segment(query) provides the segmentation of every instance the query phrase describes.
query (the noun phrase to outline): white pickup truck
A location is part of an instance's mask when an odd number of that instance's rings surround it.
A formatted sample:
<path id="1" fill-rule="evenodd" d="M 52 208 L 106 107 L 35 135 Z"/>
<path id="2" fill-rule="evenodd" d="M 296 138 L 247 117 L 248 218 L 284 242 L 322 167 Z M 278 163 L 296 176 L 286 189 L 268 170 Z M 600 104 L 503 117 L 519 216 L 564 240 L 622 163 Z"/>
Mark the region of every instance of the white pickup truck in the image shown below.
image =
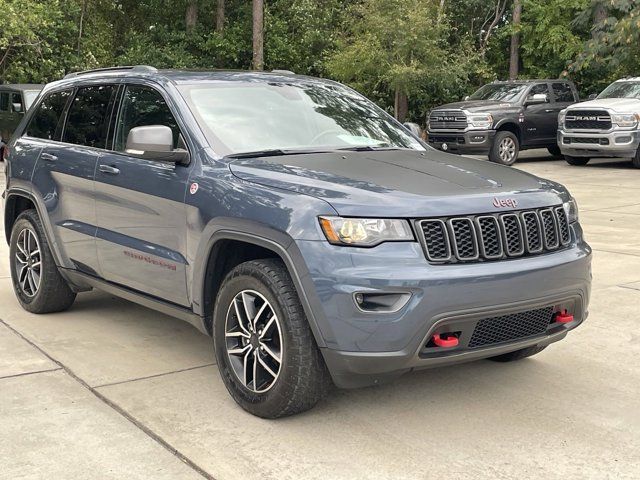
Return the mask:
<path id="1" fill-rule="evenodd" d="M 617 80 L 593 100 L 575 104 L 561 111 L 559 115 L 558 144 L 567 162 L 572 165 L 586 165 L 591 158 L 614 157 L 631 158 L 635 167 L 640 168 L 640 77 Z"/>

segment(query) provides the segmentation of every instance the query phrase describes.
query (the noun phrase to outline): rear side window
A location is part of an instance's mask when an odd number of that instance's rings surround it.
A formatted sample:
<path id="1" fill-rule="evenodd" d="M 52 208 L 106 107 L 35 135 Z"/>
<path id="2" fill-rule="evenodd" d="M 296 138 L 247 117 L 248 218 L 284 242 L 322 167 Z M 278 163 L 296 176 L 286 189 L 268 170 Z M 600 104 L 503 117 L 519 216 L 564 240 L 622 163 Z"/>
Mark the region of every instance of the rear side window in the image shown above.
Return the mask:
<path id="1" fill-rule="evenodd" d="M 0 111 L 8 111 L 9 109 L 9 94 L 5 92 L 6 93 L 0 93 Z"/>
<path id="2" fill-rule="evenodd" d="M 71 92 L 70 90 L 49 93 L 39 105 L 26 130 L 25 134 L 31 137 L 52 140 L 57 140 L 59 136 L 57 132 L 64 109 Z"/>
<path id="3" fill-rule="evenodd" d="M 106 144 L 110 105 L 117 87 L 110 85 L 102 85 L 79 88 L 69 108 L 62 141 L 69 143 L 99 148 L 105 148 Z"/>
<path id="4" fill-rule="evenodd" d="M 129 86 L 126 90 L 118 118 L 116 129 L 115 151 L 125 151 L 128 133 L 133 128 L 142 126 L 161 125 L 170 127 L 173 133 L 173 147 L 176 148 L 180 133 L 179 128 L 171 111 L 160 93 L 151 88 L 143 86 Z"/>
<path id="5" fill-rule="evenodd" d="M 556 102 L 575 102 L 574 94 L 572 90 L 570 85 L 566 83 L 553 83 L 552 86 Z"/>

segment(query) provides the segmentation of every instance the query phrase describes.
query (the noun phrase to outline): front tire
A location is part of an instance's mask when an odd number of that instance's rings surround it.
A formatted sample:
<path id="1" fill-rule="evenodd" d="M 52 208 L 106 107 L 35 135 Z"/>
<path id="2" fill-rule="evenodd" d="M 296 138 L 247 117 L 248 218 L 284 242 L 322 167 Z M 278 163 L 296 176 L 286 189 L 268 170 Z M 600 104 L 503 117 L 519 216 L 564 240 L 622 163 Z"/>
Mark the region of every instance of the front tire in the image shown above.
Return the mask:
<path id="1" fill-rule="evenodd" d="M 214 310 L 214 340 L 217 362 L 222 379 L 229 393 L 240 406 L 253 415 L 271 419 L 303 412 L 311 408 L 324 397 L 330 384 L 330 377 L 309 326 L 294 285 L 283 263 L 275 259 L 262 259 L 243 263 L 234 268 L 226 277 L 219 291 Z"/>
<path id="2" fill-rule="evenodd" d="M 640 148 L 639 148 L 635 156 L 632 160 L 632 163 L 635 168 L 640 168 Z"/>
<path id="3" fill-rule="evenodd" d="M 19 215 L 13 226 L 10 241 L 10 269 L 14 290 L 21 305 L 27 311 L 38 314 L 58 312 L 68 309 L 74 302 L 76 295 L 62 277 L 55 263 L 47 241 L 41 221 L 35 210 L 27 210 Z"/>
<path id="4" fill-rule="evenodd" d="M 537 354 L 544 350 L 547 346 L 542 346 L 534 345 L 534 346 L 525 348 L 504 354 L 489 358 L 489 360 L 500 362 L 508 362 L 517 361 Z"/>
<path id="5" fill-rule="evenodd" d="M 554 146 L 549 146 L 547 149 L 550 155 L 554 156 L 555 157 L 561 157 L 562 155 L 560 147 L 557 145 L 552 145 Z"/>
<path id="6" fill-rule="evenodd" d="M 489 154 L 489 159 L 493 162 L 509 166 L 515 163 L 519 154 L 519 142 L 516 135 L 509 131 L 499 131 L 496 135 Z"/>
<path id="7" fill-rule="evenodd" d="M 569 165 L 576 166 L 583 166 L 587 164 L 590 160 L 590 158 L 580 157 L 576 157 L 565 155 L 564 156 L 565 160 Z"/>

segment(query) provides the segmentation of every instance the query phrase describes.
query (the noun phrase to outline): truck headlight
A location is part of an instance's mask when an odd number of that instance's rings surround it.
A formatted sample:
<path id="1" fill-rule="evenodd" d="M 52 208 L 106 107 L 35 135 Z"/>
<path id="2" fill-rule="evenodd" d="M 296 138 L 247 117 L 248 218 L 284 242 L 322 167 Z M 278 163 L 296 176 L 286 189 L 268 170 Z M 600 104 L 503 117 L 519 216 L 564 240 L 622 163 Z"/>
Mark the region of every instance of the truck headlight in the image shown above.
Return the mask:
<path id="1" fill-rule="evenodd" d="M 566 113 L 564 110 L 560 112 L 558 116 L 558 127 L 560 128 L 564 128 Z"/>
<path id="2" fill-rule="evenodd" d="M 319 221 L 322 229 L 327 239 L 331 244 L 366 247 L 372 247 L 384 242 L 393 241 L 414 241 L 414 236 L 408 221 L 399 219 L 344 218 L 340 217 L 319 217 Z"/>
<path id="3" fill-rule="evenodd" d="M 567 216 L 568 223 L 571 224 L 579 221 L 579 215 L 577 203 L 575 199 L 572 198 L 568 201 L 563 203 L 563 207 Z"/>
<path id="4" fill-rule="evenodd" d="M 613 114 L 612 117 L 612 121 L 620 127 L 635 128 L 638 124 L 639 119 L 640 121 L 640 116 L 637 114 Z"/>
<path id="5" fill-rule="evenodd" d="M 493 118 L 491 114 L 486 114 L 482 113 L 480 114 L 472 113 L 468 113 L 467 116 L 468 125 L 473 129 L 490 129 L 493 124 Z"/>

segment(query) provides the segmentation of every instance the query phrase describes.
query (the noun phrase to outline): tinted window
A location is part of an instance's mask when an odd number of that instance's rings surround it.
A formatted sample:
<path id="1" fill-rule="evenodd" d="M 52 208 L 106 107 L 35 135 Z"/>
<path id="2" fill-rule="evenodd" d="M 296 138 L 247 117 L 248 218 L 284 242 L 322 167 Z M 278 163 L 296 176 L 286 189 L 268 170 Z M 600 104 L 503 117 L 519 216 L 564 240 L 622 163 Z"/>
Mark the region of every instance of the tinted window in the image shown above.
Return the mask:
<path id="1" fill-rule="evenodd" d="M 570 85 L 566 83 L 553 83 L 552 88 L 557 102 L 573 102 L 575 101 L 573 92 Z"/>
<path id="2" fill-rule="evenodd" d="M 9 110 L 8 105 L 9 107 L 9 94 L 7 93 L 0 93 L 0 111 L 7 111 Z"/>
<path id="3" fill-rule="evenodd" d="M 14 112 L 24 112 L 24 103 L 23 105 L 22 95 L 18 93 L 12 93 L 11 96 L 11 110 Z"/>
<path id="4" fill-rule="evenodd" d="M 99 148 L 105 148 L 106 143 L 110 101 L 115 91 L 115 87 L 110 85 L 80 87 L 70 106 L 64 131 L 63 142 Z"/>
<path id="5" fill-rule="evenodd" d="M 526 84 L 489 84 L 482 87 L 468 98 L 471 100 L 491 100 L 509 102 L 515 101 L 519 98 L 526 87 Z"/>
<path id="6" fill-rule="evenodd" d="M 537 94 L 545 94 L 549 95 L 549 89 L 547 84 L 537 84 L 533 86 L 529 92 L 528 97 L 529 98 Z"/>
<path id="7" fill-rule="evenodd" d="M 173 133 L 173 148 L 177 147 L 180 131 L 174 117 L 162 96 L 156 91 L 150 88 L 141 86 L 129 86 L 125 93 L 117 123 L 116 132 L 115 151 L 124 151 L 126 146 L 126 142 L 129 131 L 133 128 L 141 126 L 162 125 L 170 127 Z"/>
<path id="8" fill-rule="evenodd" d="M 39 105 L 26 130 L 26 135 L 37 138 L 57 140 L 59 135 L 56 132 L 66 103 L 72 91 L 67 90 L 48 94 Z"/>

